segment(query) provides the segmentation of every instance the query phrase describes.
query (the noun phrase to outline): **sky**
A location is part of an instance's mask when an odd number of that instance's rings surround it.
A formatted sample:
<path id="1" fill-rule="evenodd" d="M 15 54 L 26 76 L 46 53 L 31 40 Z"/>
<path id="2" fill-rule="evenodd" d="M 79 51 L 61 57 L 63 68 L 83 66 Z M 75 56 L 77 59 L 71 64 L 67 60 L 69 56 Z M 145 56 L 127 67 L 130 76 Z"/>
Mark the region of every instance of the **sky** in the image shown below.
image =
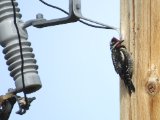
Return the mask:
<path id="1" fill-rule="evenodd" d="M 95 120 L 119 120 L 119 99 L 119 78 L 114 70 L 111 58 L 111 54 L 109 44 L 112 37 L 120 37 L 116 31 L 110 30 L 100 29 L 89 27 L 79 22 L 67 24 L 49 27 L 40 29 L 32 27 L 27 28 L 29 38 L 28 39 L 31 43 L 36 60 L 39 67 L 38 71 L 43 87 L 38 91 L 32 94 L 29 94 L 28 97 L 36 96 L 36 100 L 32 103 L 29 111 L 22 116 L 18 115 L 15 113 L 18 109 L 17 104 L 15 105 L 9 120 L 45 120 Z M 81 0 L 82 4 L 82 14 L 86 17 L 112 26 L 119 27 L 120 21 L 120 0 Z M 39 0 L 17 0 L 20 10 L 21 8 L 22 19 L 24 22 L 31 19 L 34 19 L 37 13 L 43 13 L 46 19 L 54 19 L 67 16 L 64 13 L 47 7 L 39 2 Z M 15 87 L 13 79 L 10 77 L 8 68 L 5 62 L 3 52 L 0 55 L 0 74 L 3 75 L 0 80 L 1 86 L 0 93 L 5 94 L 9 88 L 13 88 Z M 60 7 L 68 11 L 69 0 L 45 0 L 49 3 Z M 3 49 L 1 46 L 1 52 Z"/>

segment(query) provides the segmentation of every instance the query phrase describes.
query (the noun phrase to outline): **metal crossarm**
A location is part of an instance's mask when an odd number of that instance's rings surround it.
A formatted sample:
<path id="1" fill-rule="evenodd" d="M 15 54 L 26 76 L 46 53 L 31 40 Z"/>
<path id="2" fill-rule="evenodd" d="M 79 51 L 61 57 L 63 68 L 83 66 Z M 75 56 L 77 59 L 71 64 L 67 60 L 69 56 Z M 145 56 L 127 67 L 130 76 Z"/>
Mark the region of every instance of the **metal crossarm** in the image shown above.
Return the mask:
<path id="1" fill-rule="evenodd" d="M 44 16 L 39 14 L 38 13 L 37 18 L 36 20 L 33 20 L 32 25 L 35 27 L 39 28 L 51 26 L 62 24 L 64 24 L 78 21 L 79 19 L 74 13 L 74 6 L 78 4 L 79 4 L 78 1 L 73 0 L 69 0 L 69 15 L 67 17 L 55 19 L 47 20 L 42 17 Z"/>
<path id="2" fill-rule="evenodd" d="M 102 26 L 98 28 L 101 28 L 102 27 L 106 29 L 112 29 L 117 30 L 117 28 L 115 27 L 110 26 L 103 23 L 98 22 L 87 18 L 82 15 L 81 10 L 81 0 L 69 0 L 69 12 L 67 17 L 60 18 L 48 20 L 43 17 L 43 14 L 37 14 L 36 19 L 27 21 L 24 25 L 24 28 L 31 26 L 31 25 L 35 27 L 40 28 L 51 26 L 53 26 L 57 25 L 70 23 L 74 22 L 81 21 L 80 19 L 96 24 Z"/>

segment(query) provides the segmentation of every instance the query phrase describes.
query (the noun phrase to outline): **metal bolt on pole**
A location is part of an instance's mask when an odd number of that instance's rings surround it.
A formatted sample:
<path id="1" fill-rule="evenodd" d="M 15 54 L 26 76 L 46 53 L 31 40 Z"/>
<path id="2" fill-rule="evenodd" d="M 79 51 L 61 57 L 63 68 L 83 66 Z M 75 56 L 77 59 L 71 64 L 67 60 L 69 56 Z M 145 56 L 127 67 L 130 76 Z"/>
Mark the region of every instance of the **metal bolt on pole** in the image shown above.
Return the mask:
<path id="1" fill-rule="evenodd" d="M 7 61 L 8 69 L 10 72 L 10 74 L 13 78 L 14 79 L 17 92 L 19 92 L 23 91 L 22 77 L 21 68 L 22 60 L 21 60 L 19 43 L 17 34 L 16 29 L 14 23 L 13 14 L 13 7 L 11 1 L 12 0 L 0 0 L 0 45 L 4 48 L 3 53 L 5 54 L 5 58 Z M 31 43 L 26 39 L 28 39 L 28 35 L 26 29 L 23 28 L 24 24 L 24 23 L 21 19 L 21 14 L 19 13 L 20 9 L 18 8 L 18 4 L 15 0 L 14 3 L 14 4 L 16 8 L 16 16 L 17 24 L 19 29 L 21 40 L 22 47 L 23 51 L 24 67 L 23 72 L 24 76 L 25 90 L 26 93 L 31 93 L 36 91 L 41 88 L 41 83 L 40 78 L 37 71 L 38 67 L 36 64 L 36 60 L 34 58 L 35 55 L 32 53 L 33 49 L 31 47 Z"/>

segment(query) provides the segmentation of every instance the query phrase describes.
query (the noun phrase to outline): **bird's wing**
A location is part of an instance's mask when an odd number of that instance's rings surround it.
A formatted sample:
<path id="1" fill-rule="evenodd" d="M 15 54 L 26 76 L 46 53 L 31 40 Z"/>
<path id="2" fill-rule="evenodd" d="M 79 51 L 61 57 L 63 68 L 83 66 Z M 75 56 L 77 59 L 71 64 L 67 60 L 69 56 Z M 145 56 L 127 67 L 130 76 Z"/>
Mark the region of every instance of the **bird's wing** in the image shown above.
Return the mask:
<path id="1" fill-rule="evenodd" d="M 120 50 L 118 55 L 117 53 L 116 56 L 113 52 L 112 55 L 112 59 L 115 70 L 117 73 L 117 74 L 122 75 L 123 70 L 123 66 L 124 56 L 122 52 Z"/>
<path id="2" fill-rule="evenodd" d="M 126 66 L 124 66 L 126 70 L 126 73 L 130 73 L 130 78 L 132 78 L 133 68 L 133 61 L 131 56 L 129 52 L 125 49 L 121 49 L 122 52 L 124 56 L 125 60 L 124 61 L 124 65 Z"/>

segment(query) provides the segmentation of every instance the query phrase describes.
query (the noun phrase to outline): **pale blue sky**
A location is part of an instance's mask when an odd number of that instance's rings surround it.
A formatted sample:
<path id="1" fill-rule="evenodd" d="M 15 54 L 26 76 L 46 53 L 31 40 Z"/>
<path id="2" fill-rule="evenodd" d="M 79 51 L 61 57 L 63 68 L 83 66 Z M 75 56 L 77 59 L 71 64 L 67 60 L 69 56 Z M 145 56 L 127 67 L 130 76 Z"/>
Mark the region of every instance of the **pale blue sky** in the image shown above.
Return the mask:
<path id="1" fill-rule="evenodd" d="M 37 99 L 32 104 L 29 111 L 25 115 L 21 116 L 14 113 L 18 108 L 16 104 L 9 120 L 81 120 L 119 120 L 119 80 L 118 76 L 115 72 L 112 64 L 109 46 L 110 39 L 114 36 L 118 37 L 118 33 L 112 30 L 97 29 L 89 27 L 78 22 L 69 24 L 39 29 L 31 27 L 27 28 L 29 36 L 29 41 L 31 41 L 37 61 L 39 74 L 43 85 L 42 89 L 33 94 L 27 96 L 35 96 Z M 120 11 L 119 4 L 119 0 L 82 0 L 82 12 L 84 16 L 119 28 L 120 21 L 119 17 Z M 59 11 L 49 8 L 40 3 L 39 0 L 17 0 L 23 16 L 22 19 L 25 21 L 35 18 L 36 13 L 43 13 L 46 19 L 62 17 L 66 15 Z M 14 87 L 14 82 L 10 76 L 5 63 L 3 54 L 1 52 L 0 57 L 0 71 L 1 77 L 0 82 L 2 82 L 0 91 L 3 95 L 9 87 Z M 68 10 L 68 0 L 47 0 L 45 1 Z"/>

